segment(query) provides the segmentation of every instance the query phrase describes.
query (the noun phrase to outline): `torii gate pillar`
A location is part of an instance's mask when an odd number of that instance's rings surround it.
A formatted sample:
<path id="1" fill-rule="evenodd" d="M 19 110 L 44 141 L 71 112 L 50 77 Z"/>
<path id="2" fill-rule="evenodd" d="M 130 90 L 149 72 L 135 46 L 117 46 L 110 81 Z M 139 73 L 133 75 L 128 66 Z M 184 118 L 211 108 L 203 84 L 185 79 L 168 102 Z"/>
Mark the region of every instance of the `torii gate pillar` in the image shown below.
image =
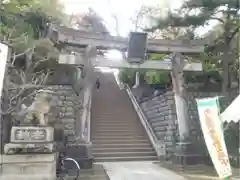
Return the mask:
<path id="1" fill-rule="evenodd" d="M 179 133 L 180 139 L 181 141 L 185 141 L 190 135 L 189 128 L 190 130 L 189 124 L 190 126 L 189 119 L 188 110 L 187 106 L 188 107 L 186 99 L 187 97 L 186 90 L 184 86 L 185 82 L 184 81 L 184 69 L 183 71 L 184 63 L 184 59 L 181 53 L 173 53 L 172 60 L 172 64 L 173 68 L 171 72 L 172 82 L 173 86 L 174 96 L 176 108 L 176 112 L 177 116 Z"/>

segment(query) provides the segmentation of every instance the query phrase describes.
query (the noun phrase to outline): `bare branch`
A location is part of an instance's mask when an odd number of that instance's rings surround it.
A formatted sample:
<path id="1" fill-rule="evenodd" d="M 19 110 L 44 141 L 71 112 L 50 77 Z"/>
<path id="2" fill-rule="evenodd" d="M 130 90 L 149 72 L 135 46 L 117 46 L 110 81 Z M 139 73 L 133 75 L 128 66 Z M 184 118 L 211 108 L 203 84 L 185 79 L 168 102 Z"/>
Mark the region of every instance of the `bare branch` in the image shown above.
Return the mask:
<path id="1" fill-rule="evenodd" d="M 24 71 L 20 70 L 19 71 L 20 78 L 22 82 L 22 84 L 26 84 L 27 83 L 26 80 L 26 75 Z"/>
<path id="2" fill-rule="evenodd" d="M 238 26 L 233 32 L 229 38 L 228 41 L 229 42 L 233 41 L 232 40 L 239 31 L 240 30 L 240 26 Z"/>
<path id="3" fill-rule="evenodd" d="M 43 62 L 45 62 L 49 60 L 49 58 L 47 57 L 41 60 L 38 60 L 35 64 L 33 68 L 34 69 Z"/>
<path id="4" fill-rule="evenodd" d="M 15 55 L 14 53 L 14 59 L 15 59 L 24 55 L 29 52 L 33 50 L 35 48 L 28 48 L 27 50 L 22 53 Z"/>
<path id="5" fill-rule="evenodd" d="M 11 108 L 9 108 L 5 113 L 4 111 L 3 115 L 11 114 L 12 112 L 18 110 L 16 109 L 20 109 L 19 108 L 24 101 L 29 97 L 35 95 L 37 91 L 35 91 L 31 93 L 27 96 L 26 96 L 20 100 L 16 106 L 17 107 Z M 18 95 L 21 96 L 21 94 Z"/>
<path id="6" fill-rule="evenodd" d="M 211 20 L 216 20 L 222 23 L 223 24 L 226 22 L 222 19 L 217 17 L 211 17 Z"/>

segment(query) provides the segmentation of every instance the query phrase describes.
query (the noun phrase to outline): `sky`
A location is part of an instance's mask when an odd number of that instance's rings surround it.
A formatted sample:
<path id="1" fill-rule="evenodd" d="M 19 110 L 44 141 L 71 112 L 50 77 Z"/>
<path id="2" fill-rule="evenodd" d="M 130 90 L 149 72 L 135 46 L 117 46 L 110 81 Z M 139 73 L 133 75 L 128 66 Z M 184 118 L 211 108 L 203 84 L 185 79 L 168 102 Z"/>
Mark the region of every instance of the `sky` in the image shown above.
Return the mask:
<path id="1" fill-rule="evenodd" d="M 134 15 L 139 8 L 143 5 L 152 6 L 156 6 L 158 5 L 166 7 L 171 7 L 172 9 L 180 7 L 183 1 L 184 0 L 60 0 L 64 3 L 66 11 L 68 14 L 86 12 L 90 6 L 92 8 L 101 15 L 107 24 L 110 29 L 110 30 L 115 31 L 110 27 L 114 28 L 115 26 L 115 20 L 113 19 L 111 14 L 113 13 L 118 17 L 120 34 L 124 36 L 128 34 L 128 33 L 131 29 L 132 25 L 130 19 L 135 16 Z"/>
<path id="2" fill-rule="evenodd" d="M 136 15 L 136 13 L 142 5 L 151 6 L 155 6 L 166 7 L 166 10 L 170 9 L 178 9 L 182 4 L 186 0 L 59 0 L 64 3 L 66 12 L 68 14 L 80 14 L 84 12 L 87 12 L 89 7 L 93 8 L 105 21 L 109 30 L 114 33 L 115 21 L 112 15 L 113 13 L 117 16 L 119 23 L 119 32 L 121 36 L 127 36 L 131 30 L 133 26 L 131 19 Z M 107 57 L 113 60 L 118 60 L 122 59 L 121 53 L 117 51 L 112 51 L 107 54 Z M 200 36 L 208 31 L 214 25 L 214 21 L 209 27 L 200 28 L 196 31 Z"/>
<path id="3" fill-rule="evenodd" d="M 166 11 L 170 8 L 173 10 L 179 8 L 185 0 L 59 0 L 64 3 L 66 14 L 80 14 L 84 12 L 87 12 L 89 7 L 93 8 L 105 21 L 109 30 L 114 33 L 115 29 L 115 21 L 112 15 L 113 13 L 117 16 L 119 23 L 119 32 L 121 36 L 127 36 L 131 30 L 133 26 L 131 19 L 136 15 L 136 13 L 142 5 L 151 6 L 155 6 L 166 7 Z M 198 28 L 196 32 L 200 35 L 202 35 L 209 31 L 216 22 L 210 22 L 210 26 Z M 110 51 L 107 56 L 110 58 L 113 58 L 117 60 L 121 59 L 121 53 L 114 51 Z"/>

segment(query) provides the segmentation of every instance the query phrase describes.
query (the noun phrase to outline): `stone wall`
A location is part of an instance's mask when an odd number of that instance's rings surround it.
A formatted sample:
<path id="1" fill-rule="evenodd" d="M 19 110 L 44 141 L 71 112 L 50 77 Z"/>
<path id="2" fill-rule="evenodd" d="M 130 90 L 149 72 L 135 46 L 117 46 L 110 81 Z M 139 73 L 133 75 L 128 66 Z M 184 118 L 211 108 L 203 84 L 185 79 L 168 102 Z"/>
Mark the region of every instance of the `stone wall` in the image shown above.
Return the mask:
<path id="1" fill-rule="evenodd" d="M 68 137 L 68 142 L 71 143 L 75 143 L 78 132 L 81 131 L 80 123 L 81 119 L 82 107 L 82 99 L 78 95 L 77 97 L 71 86 L 50 86 L 45 88 L 46 89 L 51 90 L 55 92 L 54 97 L 57 101 L 56 106 L 57 114 L 55 114 L 50 118 L 55 118 L 55 122 L 52 126 L 62 126 L 61 128 L 65 129 L 64 130 L 64 135 Z"/>
<path id="2" fill-rule="evenodd" d="M 173 92 L 167 92 L 162 94 L 161 94 L 141 103 L 140 104 L 144 113 L 145 113 L 146 117 L 152 126 L 153 130 L 155 131 L 156 135 L 159 140 L 164 140 L 165 144 L 166 142 L 167 149 L 171 150 L 173 148 L 174 142 L 176 140 L 173 139 L 175 136 L 176 120 L 176 114 L 174 110 Z"/>
<path id="3" fill-rule="evenodd" d="M 178 140 L 179 136 L 178 129 L 178 125 L 175 105 L 174 98 L 174 93 L 170 90 L 155 96 L 143 101 L 139 101 L 141 107 L 156 134 L 159 140 L 163 140 L 166 144 L 167 152 L 173 152 L 175 142 Z M 200 123 L 199 121 L 196 100 L 196 98 L 211 97 L 217 96 L 222 94 L 221 93 L 215 92 L 188 92 L 188 102 L 190 121 L 190 125 L 191 133 L 196 135 L 195 138 L 200 138 L 199 135 L 201 135 Z M 236 96 L 236 93 L 233 93 L 232 96 Z M 135 92 L 137 91 L 133 91 L 133 93 Z"/>

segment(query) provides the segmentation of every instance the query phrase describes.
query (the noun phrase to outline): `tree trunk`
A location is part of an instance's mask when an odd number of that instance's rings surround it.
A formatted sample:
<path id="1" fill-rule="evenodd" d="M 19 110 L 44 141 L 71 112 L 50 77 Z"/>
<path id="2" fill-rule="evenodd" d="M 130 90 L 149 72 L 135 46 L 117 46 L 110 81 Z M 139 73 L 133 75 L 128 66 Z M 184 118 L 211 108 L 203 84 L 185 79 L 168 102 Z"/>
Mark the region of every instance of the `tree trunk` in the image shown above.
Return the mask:
<path id="1" fill-rule="evenodd" d="M 225 48 L 222 60 L 223 62 L 223 76 L 222 91 L 227 101 L 230 99 L 229 92 L 230 88 L 231 90 L 231 85 L 230 70 L 229 65 L 230 61 L 229 52 L 229 48 L 226 44 L 226 48 Z"/>
<path id="2" fill-rule="evenodd" d="M 229 35 L 230 31 L 230 24 L 228 23 L 230 18 L 230 13 L 228 13 L 226 18 L 226 22 L 224 26 L 225 26 L 224 29 L 225 30 L 224 35 L 224 39 L 225 45 L 223 55 L 222 61 L 223 65 L 223 76 L 222 91 L 225 97 L 226 101 L 230 101 L 230 94 L 229 92 L 231 88 L 231 83 L 230 68 L 229 68 L 231 60 L 230 49 Z"/>

